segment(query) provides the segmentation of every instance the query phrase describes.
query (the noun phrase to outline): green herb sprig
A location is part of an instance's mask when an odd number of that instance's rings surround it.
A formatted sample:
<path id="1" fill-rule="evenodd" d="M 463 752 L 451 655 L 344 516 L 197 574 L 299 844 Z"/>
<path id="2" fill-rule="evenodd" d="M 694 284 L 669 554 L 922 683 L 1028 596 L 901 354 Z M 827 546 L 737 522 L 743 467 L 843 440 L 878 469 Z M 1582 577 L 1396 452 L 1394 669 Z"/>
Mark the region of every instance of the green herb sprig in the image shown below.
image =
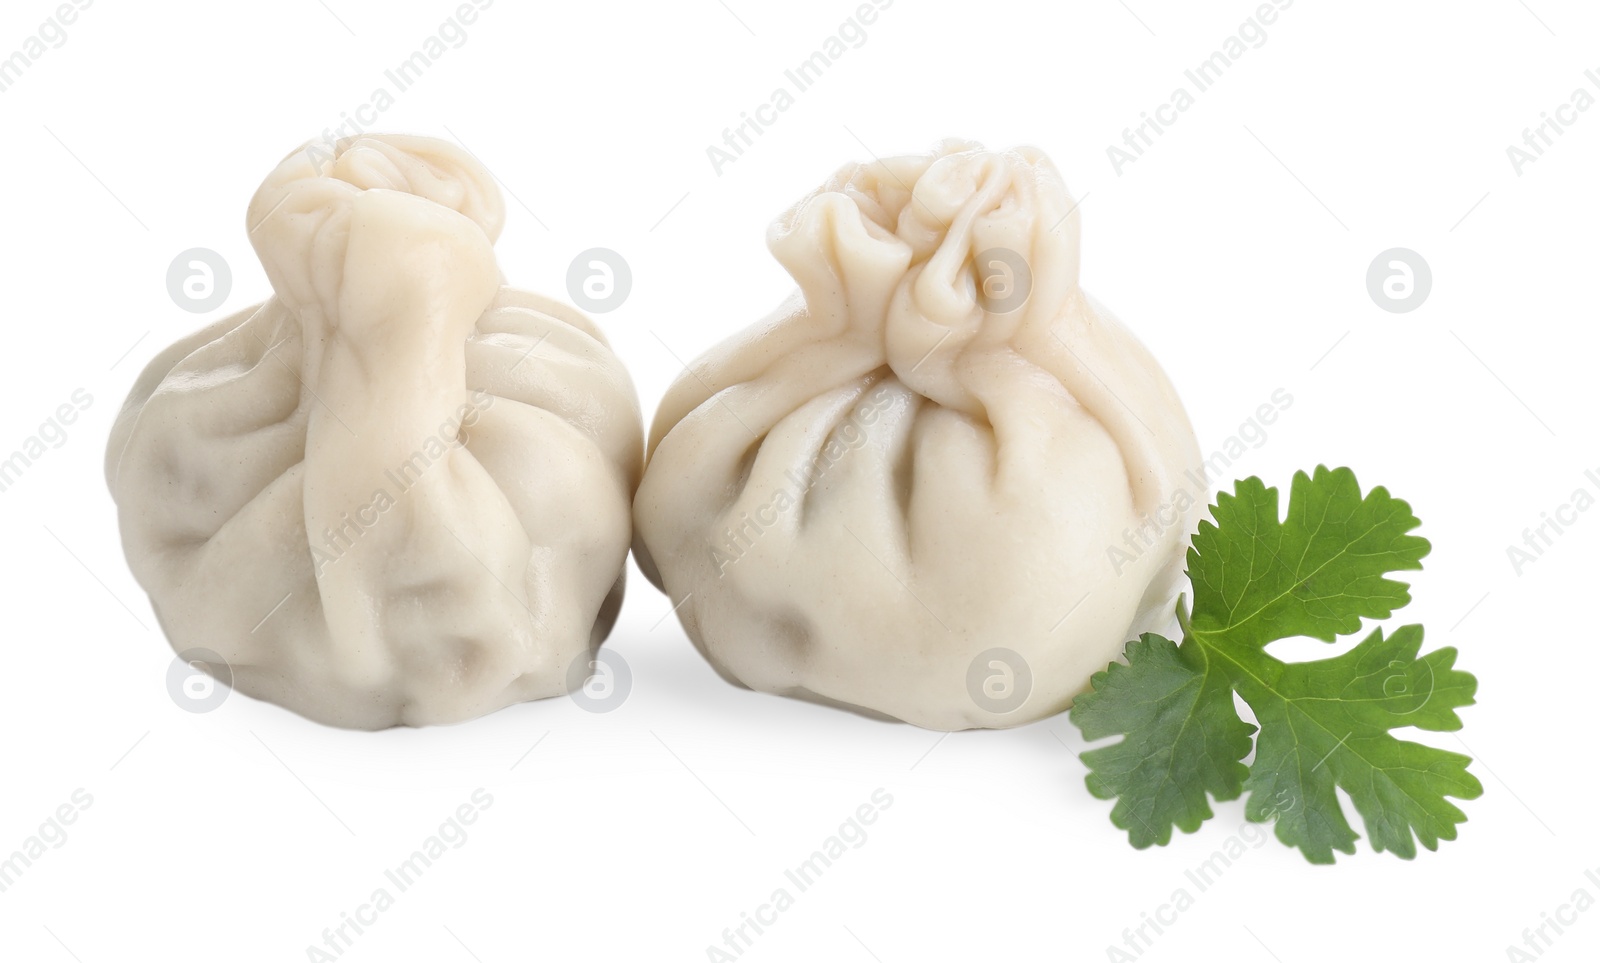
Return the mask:
<path id="1" fill-rule="evenodd" d="M 1330 642 L 1359 631 L 1362 619 L 1385 620 L 1409 602 L 1408 586 L 1386 575 L 1420 568 L 1430 543 L 1411 533 L 1420 524 L 1407 505 L 1379 486 L 1363 496 L 1353 471 L 1320 467 L 1294 475 L 1286 518 L 1280 519 L 1278 491 L 1252 476 L 1219 497 L 1192 542 L 1187 559 L 1194 600 L 1192 613 L 1179 601 L 1180 643 L 1149 633 L 1128 645 L 1125 661 L 1096 674 L 1069 714 L 1089 741 L 1121 736 L 1120 742 L 1083 753 L 1089 789 L 1097 798 L 1117 800 L 1110 817 L 1137 849 L 1171 842 L 1173 827 L 1191 833 L 1213 814 L 1209 800 L 1226 801 L 1247 793 L 1246 818 L 1275 824 L 1275 835 L 1314 863 L 1332 863 L 1334 850 L 1353 855 L 1356 836 L 1334 790 L 1346 791 L 1374 849 L 1413 859 L 1417 842 L 1433 851 L 1441 840 L 1452 840 L 1465 816 L 1448 798 L 1476 799 L 1483 787 L 1467 770 L 1470 757 L 1393 737 L 1395 727 L 1448 732 L 1462 727 L 1456 709 L 1473 704 L 1477 680 L 1454 666 L 1457 650 L 1443 647 L 1419 657 L 1424 628 L 1407 624 L 1385 635 L 1381 626 L 1342 656 L 1287 664 L 1264 651 L 1271 641 L 1303 636 Z M 1259 725 L 1253 762 L 1244 764 L 1257 729 L 1238 717 L 1234 692 L 1250 706 Z"/>

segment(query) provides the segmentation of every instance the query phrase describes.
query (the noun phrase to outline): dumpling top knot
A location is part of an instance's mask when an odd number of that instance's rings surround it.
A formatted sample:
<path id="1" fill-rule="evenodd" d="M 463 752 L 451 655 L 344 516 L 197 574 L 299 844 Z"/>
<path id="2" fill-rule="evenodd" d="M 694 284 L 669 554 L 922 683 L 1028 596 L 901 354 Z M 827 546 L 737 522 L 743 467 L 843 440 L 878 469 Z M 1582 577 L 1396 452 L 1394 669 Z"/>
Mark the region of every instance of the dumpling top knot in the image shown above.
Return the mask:
<path id="1" fill-rule="evenodd" d="M 497 240 L 505 220 L 504 200 L 490 173 L 473 155 L 446 141 L 422 136 L 366 134 L 340 140 L 330 147 L 325 142 L 311 141 L 286 157 L 259 188 L 249 207 L 248 224 L 253 237 L 274 210 L 292 194 L 305 194 L 305 199 L 334 204 L 364 190 L 390 190 L 414 195 L 460 213 L 476 223 L 491 242 Z"/>
<path id="2" fill-rule="evenodd" d="M 351 313 L 348 295 L 371 293 L 352 290 L 348 282 L 378 269 L 406 287 L 452 285 L 463 276 L 485 276 L 475 295 L 479 311 L 488 303 L 499 276 L 492 249 L 504 222 L 504 202 L 491 174 L 469 153 L 448 142 L 426 137 L 370 134 L 341 140 L 331 147 L 313 141 L 286 157 L 256 191 L 247 213 L 248 233 L 278 296 L 315 327 Z M 455 265 L 445 273 L 427 267 L 439 264 Z"/>
<path id="3" fill-rule="evenodd" d="M 777 220 L 769 232 L 769 247 L 798 283 L 811 313 L 832 332 L 880 345 L 884 359 L 909 386 L 949 406 L 973 410 L 973 398 L 942 374 L 965 350 L 1000 348 L 1055 323 L 1078 288 L 1079 222 L 1076 207 L 1054 165 L 1039 149 L 1028 147 L 994 151 L 969 142 L 950 139 L 931 153 L 848 164 Z"/>

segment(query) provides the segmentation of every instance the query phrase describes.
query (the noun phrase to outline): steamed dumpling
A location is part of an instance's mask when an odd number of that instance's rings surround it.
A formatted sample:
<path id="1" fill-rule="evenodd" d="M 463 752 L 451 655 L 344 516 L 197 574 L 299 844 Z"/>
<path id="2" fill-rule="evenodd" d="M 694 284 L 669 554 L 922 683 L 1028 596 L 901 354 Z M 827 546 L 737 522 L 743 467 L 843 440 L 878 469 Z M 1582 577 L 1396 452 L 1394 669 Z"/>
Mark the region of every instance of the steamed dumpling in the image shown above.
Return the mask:
<path id="1" fill-rule="evenodd" d="M 309 150 L 293 153 L 267 178 L 248 209 L 250 237 L 276 293 L 271 299 L 179 341 L 153 360 L 136 383 L 113 428 L 105 465 L 128 559 L 175 650 L 210 649 L 228 662 L 235 688 L 329 724 L 365 728 L 454 722 L 567 690 L 573 662 L 587 659 L 609 631 L 620 603 L 633 495 L 642 463 L 642 418 L 630 379 L 598 328 L 577 310 L 503 285 L 492 247 L 504 220 L 501 196 L 486 169 L 446 142 L 417 137 L 363 136 L 342 142 L 332 158 Z"/>
<path id="2" fill-rule="evenodd" d="M 1179 397 L 1145 347 L 1078 286 L 1079 216 L 1054 166 L 1037 150 L 990 151 L 951 142 L 936 153 L 846 166 L 772 225 L 768 245 L 800 287 L 776 312 L 697 359 L 668 392 L 653 423 L 647 469 L 635 500 L 636 552 L 645 573 L 670 595 L 690 639 L 724 676 L 755 689 L 841 704 L 939 729 L 1012 726 L 1061 711 L 1135 634 L 1169 621 L 1186 545 L 1204 498 L 1173 501 L 1200 457 Z"/>

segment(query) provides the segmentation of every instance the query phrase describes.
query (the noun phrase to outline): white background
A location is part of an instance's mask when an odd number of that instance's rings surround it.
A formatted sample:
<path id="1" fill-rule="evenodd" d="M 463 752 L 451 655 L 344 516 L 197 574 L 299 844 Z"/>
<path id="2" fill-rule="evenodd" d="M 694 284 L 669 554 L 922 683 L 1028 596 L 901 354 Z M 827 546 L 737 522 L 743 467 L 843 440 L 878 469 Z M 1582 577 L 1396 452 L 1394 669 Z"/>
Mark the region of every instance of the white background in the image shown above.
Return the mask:
<path id="1" fill-rule="evenodd" d="M 1280 387 L 1294 404 L 1236 469 L 1284 485 L 1295 469 L 1339 464 L 1411 501 L 1434 547 L 1405 612 L 1481 680 L 1462 735 L 1485 787 L 1458 839 L 1409 863 L 1367 850 L 1319 868 L 1274 841 L 1243 856 L 1144 952 L 1144 960 L 1496 960 L 1582 887 L 1599 898 L 1600 840 L 1593 819 L 1594 579 L 1600 511 L 1590 511 L 1519 575 L 1506 553 L 1600 468 L 1594 408 L 1598 108 L 1518 175 L 1505 152 L 1600 67 L 1600 11 L 1572 0 L 1297 3 L 1143 157 L 1117 175 L 1105 151 L 1241 25 L 1256 3 L 1161 0 L 898 2 L 737 161 L 716 175 L 705 152 L 836 30 L 856 3 L 749 0 L 521 5 L 501 0 L 381 118 L 381 128 L 454 137 L 476 153 L 514 195 L 499 256 L 512 283 L 563 297 L 568 262 L 593 245 L 621 251 L 635 272 L 627 303 L 599 319 L 634 375 L 646 416 L 684 360 L 764 313 L 792 287 L 763 245 L 765 223 L 846 161 L 926 149 L 945 135 L 1044 148 L 1082 201 L 1084 285 L 1132 326 L 1168 368 L 1210 453 Z M 114 412 L 143 363 L 178 336 L 270 293 L 245 239 L 244 204 L 278 159 L 361 104 L 455 9 L 439 2 L 101 3 L 0 97 L 4 149 L 0 249 L 6 317 L 0 453 L 17 447 L 79 387 L 94 404 L 0 499 L 7 631 L 0 677 L 0 856 L 23 841 L 80 787 L 94 797 L 67 836 L 0 896 L 0 956 L 25 961 L 301 960 L 478 786 L 495 802 L 454 848 L 344 953 L 343 960 L 700 959 L 879 787 L 894 797 L 877 824 L 743 954 L 746 960 L 1100 960 L 1239 828 L 1242 803 L 1164 849 L 1133 851 L 1084 787 L 1078 733 L 1064 716 L 1012 731 L 936 734 L 729 687 L 691 650 L 661 595 L 635 573 L 612 645 L 633 667 L 632 696 L 610 714 L 587 714 L 565 698 L 523 705 L 456 727 L 366 733 L 331 730 L 238 694 L 206 716 L 181 712 L 163 684 L 171 654 L 123 560 L 100 463 Z M 164 281 L 172 258 L 192 246 L 221 251 L 235 272 L 228 303 L 203 318 L 176 308 Z M 1365 289 L 1368 263 L 1395 245 L 1419 251 L 1433 268 L 1432 296 L 1411 314 L 1380 311 Z M 13 0 L 0 9 L 0 57 L 20 48 L 55 5 Z M 1600 909 L 1587 910 L 1543 958 L 1592 960 L 1600 945 Z M 1421 740 L 1464 752 L 1454 734 L 1424 734 Z"/>

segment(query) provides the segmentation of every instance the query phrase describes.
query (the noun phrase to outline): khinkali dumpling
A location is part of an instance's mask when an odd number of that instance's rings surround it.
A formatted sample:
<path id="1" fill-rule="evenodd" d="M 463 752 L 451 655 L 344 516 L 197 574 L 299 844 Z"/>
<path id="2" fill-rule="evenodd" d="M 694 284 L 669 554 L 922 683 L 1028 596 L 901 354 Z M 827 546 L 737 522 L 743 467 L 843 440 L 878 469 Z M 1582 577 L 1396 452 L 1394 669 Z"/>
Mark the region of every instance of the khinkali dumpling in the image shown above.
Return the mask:
<path id="1" fill-rule="evenodd" d="M 454 722 L 568 690 L 573 663 L 587 659 L 609 630 L 620 604 L 633 494 L 642 464 L 642 421 L 631 380 L 594 323 L 572 308 L 503 285 L 492 247 L 503 223 L 504 205 L 490 174 L 468 154 L 446 142 L 417 137 L 363 136 L 341 142 L 331 157 L 312 148 L 291 154 L 267 179 L 248 208 L 249 235 L 276 293 L 271 299 L 181 340 L 154 359 L 137 381 L 111 432 L 106 468 L 128 559 L 175 650 L 208 649 L 226 660 L 235 688 L 330 724 L 363 728 Z"/>
<path id="2" fill-rule="evenodd" d="M 768 246 L 800 286 L 773 314 L 699 358 L 672 386 L 655 417 L 645 475 L 635 500 L 636 552 L 644 572 L 670 595 L 689 637 L 723 675 L 752 688 L 851 706 L 938 729 L 1011 726 L 1058 712 L 1139 632 L 1170 621 L 1188 536 L 1205 502 L 1186 474 L 1200 466 L 1196 439 L 1174 388 L 1139 340 L 1079 288 L 1079 217 L 1055 168 L 1037 149 L 990 151 L 950 142 L 934 154 L 848 165 L 772 225 Z"/>

